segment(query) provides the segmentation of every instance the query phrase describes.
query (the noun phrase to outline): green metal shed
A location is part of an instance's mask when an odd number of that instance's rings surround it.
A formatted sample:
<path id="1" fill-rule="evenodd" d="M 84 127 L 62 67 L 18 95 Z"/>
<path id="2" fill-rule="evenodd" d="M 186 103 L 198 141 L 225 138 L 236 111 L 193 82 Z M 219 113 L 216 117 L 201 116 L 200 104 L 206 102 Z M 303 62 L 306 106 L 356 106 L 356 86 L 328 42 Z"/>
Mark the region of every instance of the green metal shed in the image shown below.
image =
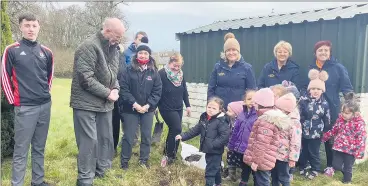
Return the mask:
<path id="1" fill-rule="evenodd" d="M 247 63 L 252 64 L 257 80 L 263 66 L 274 58 L 273 53 L 273 48 L 278 41 L 283 40 L 291 43 L 293 47 L 293 52 L 292 59 L 301 66 L 302 69 L 306 69 L 313 59 L 313 48 L 315 43 L 320 40 L 329 40 L 333 43 L 332 53 L 347 69 L 356 92 L 368 92 L 368 3 L 348 6 L 299 12 L 249 18 L 220 21 L 181 33 L 176 33 L 176 38 L 180 40 L 180 50 L 185 62 L 184 67 L 184 73 L 188 82 L 199 83 L 208 83 L 209 76 L 215 64 L 220 58 L 220 53 L 223 49 L 224 39 L 224 35 L 229 32 L 234 33 L 241 46 L 241 53 Z"/>

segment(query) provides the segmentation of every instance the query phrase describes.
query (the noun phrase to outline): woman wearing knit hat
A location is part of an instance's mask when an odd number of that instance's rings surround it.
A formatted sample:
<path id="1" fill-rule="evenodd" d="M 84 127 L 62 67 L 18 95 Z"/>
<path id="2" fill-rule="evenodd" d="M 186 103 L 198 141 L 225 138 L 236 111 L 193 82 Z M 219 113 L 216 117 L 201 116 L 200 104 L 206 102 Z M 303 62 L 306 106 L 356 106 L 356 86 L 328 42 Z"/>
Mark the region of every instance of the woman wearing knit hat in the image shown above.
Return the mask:
<path id="1" fill-rule="evenodd" d="M 217 96 L 224 100 L 225 104 L 225 110 L 230 102 L 237 101 L 241 101 L 247 89 L 256 89 L 256 82 L 251 64 L 245 62 L 240 53 L 240 45 L 233 33 L 229 33 L 225 35 L 224 51 L 221 54 L 221 60 L 216 63 L 214 69 L 211 74 L 208 85 L 208 91 L 207 96 L 209 100 L 212 96 Z"/>
<path id="2" fill-rule="evenodd" d="M 328 131 L 331 127 L 330 120 L 330 112 L 329 103 L 326 101 L 324 93 L 326 92 L 325 83 L 326 80 L 329 79 L 328 75 L 326 71 L 322 71 L 320 72 L 315 69 L 310 70 L 308 75 L 310 79 L 310 82 L 308 86 L 308 94 L 304 96 L 301 96 L 299 104 L 300 106 L 300 121 L 302 125 L 302 154 L 300 158 L 299 165 L 300 173 L 310 179 L 314 179 L 320 171 L 321 166 L 320 157 L 319 151 L 321 143 L 321 139 L 324 131 Z M 309 162 L 311 166 L 311 171 L 309 172 L 306 170 L 307 162 Z"/>
<path id="3" fill-rule="evenodd" d="M 121 88 L 120 93 L 121 100 L 120 105 L 125 124 L 123 126 L 124 136 L 123 134 L 121 157 L 121 168 L 125 170 L 128 169 L 128 163 L 131 157 L 132 150 L 134 139 L 139 122 L 140 126 L 141 134 L 140 155 L 139 162 L 142 167 L 149 168 L 148 161 L 150 152 L 151 140 L 151 136 L 154 112 L 160 99 L 162 90 L 162 82 L 155 66 L 155 61 L 151 56 L 151 49 L 147 44 L 141 43 L 137 48 L 137 54 L 133 56 L 132 62 L 122 73 L 119 83 Z"/>
<path id="4" fill-rule="evenodd" d="M 329 76 L 328 80 L 326 82 L 326 90 L 324 94 L 326 99 L 330 106 L 331 112 L 331 123 L 334 124 L 338 116 L 339 111 L 340 107 L 340 98 L 339 93 L 341 92 L 345 95 L 350 92 L 353 92 L 353 88 L 346 68 L 332 56 L 332 45 L 330 41 L 323 40 L 325 41 L 319 41 L 315 44 L 314 49 L 315 58 L 311 65 L 310 64 L 309 69 L 314 69 L 323 70 L 327 72 Z M 330 140 L 325 143 L 325 147 L 327 159 L 327 168 L 324 170 L 327 174 L 332 167 L 333 152 L 332 154 L 332 140 Z M 308 84 L 305 84 L 304 89 L 306 88 Z"/>
<path id="5" fill-rule="evenodd" d="M 289 116 L 291 120 L 291 127 L 287 130 L 283 131 L 279 133 L 280 140 L 280 144 L 278 148 L 277 157 L 275 168 L 271 171 L 272 179 L 272 185 L 280 185 L 286 186 L 290 185 L 290 180 L 291 174 L 289 174 L 289 169 L 294 167 L 299 158 L 301 146 L 301 141 L 302 133 L 300 121 L 300 115 L 295 114 L 297 103 L 295 96 L 291 93 L 289 93 L 276 100 L 275 106 Z"/>
<path id="6" fill-rule="evenodd" d="M 300 73 L 300 68 L 298 64 L 291 60 L 292 52 L 292 47 L 290 43 L 280 40 L 275 46 L 273 51 L 275 58 L 270 62 L 264 65 L 258 80 L 258 88 L 263 88 L 272 86 L 277 84 L 281 84 L 285 80 L 290 81 L 297 85 L 297 88 L 300 89 L 302 88 L 303 84 L 299 75 Z"/>

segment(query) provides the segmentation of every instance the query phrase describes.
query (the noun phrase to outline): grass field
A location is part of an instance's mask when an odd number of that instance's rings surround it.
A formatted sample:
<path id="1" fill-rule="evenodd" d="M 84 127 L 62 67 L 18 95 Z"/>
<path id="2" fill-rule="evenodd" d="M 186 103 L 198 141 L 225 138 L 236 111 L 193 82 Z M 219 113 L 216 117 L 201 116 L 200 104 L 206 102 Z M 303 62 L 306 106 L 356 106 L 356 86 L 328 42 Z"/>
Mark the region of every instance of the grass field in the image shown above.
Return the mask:
<path id="1" fill-rule="evenodd" d="M 45 161 L 45 171 L 46 181 L 54 185 L 61 186 L 75 186 L 77 175 L 76 157 L 78 152 L 76 145 L 72 119 L 72 110 L 69 106 L 70 90 L 71 81 L 68 79 L 55 79 L 53 83 L 52 94 L 52 103 L 51 122 L 46 146 Z M 119 185 L 126 186 L 150 185 L 159 186 L 181 186 L 204 185 L 204 171 L 191 167 L 185 166 L 180 160 L 172 166 L 164 168 L 159 167 L 163 148 L 163 144 L 160 145 L 152 148 L 150 161 L 151 169 L 146 170 L 138 166 L 138 159 L 139 147 L 134 148 L 129 171 L 124 171 L 119 168 L 120 162 L 118 157 L 114 158 L 112 169 L 107 172 L 107 176 L 102 179 L 95 179 L 94 186 L 115 186 Z M 342 173 L 337 173 L 333 179 L 322 175 L 312 181 L 296 176 L 295 180 L 290 184 L 294 186 L 318 186 L 322 185 L 331 186 L 335 186 L 344 185 L 341 183 Z M 354 166 L 353 179 L 353 185 L 360 186 L 368 185 L 368 162 Z M 1 174 L 2 173 L 2 186 L 11 186 L 11 159 L 5 159 L 2 162 Z M 29 155 L 25 185 L 30 185 L 31 175 L 30 152 Z M 198 137 L 189 141 L 189 143 L 198 146 Z M 234 186 L 239 184 L 235 183 L 224 182 L 223 185 Z M 167 129 L 165 125 L 162 143 L 166 137 Z"/>

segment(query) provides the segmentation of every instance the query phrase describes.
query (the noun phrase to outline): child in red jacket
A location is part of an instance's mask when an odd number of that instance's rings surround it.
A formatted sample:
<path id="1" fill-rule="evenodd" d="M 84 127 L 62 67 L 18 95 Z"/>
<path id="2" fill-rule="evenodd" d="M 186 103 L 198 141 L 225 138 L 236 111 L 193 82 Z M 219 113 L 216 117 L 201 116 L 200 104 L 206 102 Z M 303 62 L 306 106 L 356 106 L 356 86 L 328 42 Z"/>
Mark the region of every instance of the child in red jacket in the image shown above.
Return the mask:
<path id="1" fill-rule="evenodd" d="M 342 171 L 343 175 L 343 183 L 350 183 L 352 179 L 352 168 L 356 159 L 362 159 L 364 155 L 366 139 L 367 133 L 366 135 L 365 123 L 359 113 L 359 104 L 355 101 L 351 99 L 346 101 L 342 107 L 342 111 L 337 120 L 336 123 L 332 129 L 323 135 L 323 142 L 327 141 L 330 137 L 335 136 L 334 141 L 333 148 L 334 152 L 333 161 L 333 170 L 329 176 L 333 176 L 335 170 Z"/>

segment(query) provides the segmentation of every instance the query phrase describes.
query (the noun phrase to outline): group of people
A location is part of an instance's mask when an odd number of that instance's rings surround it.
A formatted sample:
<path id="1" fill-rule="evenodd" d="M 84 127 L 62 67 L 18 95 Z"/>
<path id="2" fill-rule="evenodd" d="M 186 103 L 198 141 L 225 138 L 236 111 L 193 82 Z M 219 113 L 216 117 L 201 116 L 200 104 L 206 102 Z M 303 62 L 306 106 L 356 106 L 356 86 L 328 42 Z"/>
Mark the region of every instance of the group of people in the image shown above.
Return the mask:
<path id="1" fill-rule="evenodd" d="M 313 63 L 309 66 L 308 79 L 305 79 L 298 65 L 290 59 L 292 52 L 292 47 L 290 43 L 281 40 L 274 48 L 275 59 L 265 65 L 256 83 L 251 64 L 246 63 L 240 53 L 240 46 L 233 33 L 225 34 L 224 50 L 221 54 L 221 60 L 217 63 L 210 77 L 208 88 L 208 101 L 206 111 L 201 116 L 197 125 L 186 132 L 177 136 L 176 140 L 188 140 L 200 134 L 200 150 L 206 154 L 206 186 L 221 185 L 221 158 L 226 146 L 227 151 L 227 172 L 224 176 L 226 180 L 237 181 L 236 168 L 242 168 L 241 179 L 238 186 L 247 186 L 251 172 L 256 186 L 278 185 L 289 186 L 297 164 L 301 175 L 313 180 L 321 172 L 328 176 L 333 176 L 335 171 L 340 171 L 344 174 L 342 183 L 350 183 L 352 179 L 352 169 L 355 159 L 360 159 L 364 157 L 366 138 L 365 123 L 360 114 L 358 101 L 354 93 L 346 68 L 331 55 L 332 45 L 330 41 L 320 41 L 315 44 L 314 49 L 315 57 Z M 320 146 L 323 141 L 325 145 L 327 164 L 327 168 L 321 171 Z M 344 105 L 340 106 L 340 91 L 345 97 Z"/>
<path id="2" fill-rule="evenodd" d="M 103 22 L 102 29 L 81 43 L 75 51 L 70 102 L 73 112 L 73 121 L 78 153 L 77 161 L 78 175 L 76 185 L 83 186 L 92 185 L 95 178 L 104 177 L 106 171 L 110 168 L 119 143 L 120 126 L 121 120 L 124 133 L 121 142 L 121 169 L 128 170 L 133 146 L 137 143 L 140 132 L 141 138 L 139 163 L 142 167 L 149 168 L 149 157 L 151 149 L 151 138 L 154 112 L 158 109 L 169 129 L 164 152 L 168 165 L 173 164 L 177 158 L 179 140 L 188 140 L 200 134 L 200 150 L 206 154 L 206 168 L 205 172 L 206 186 L 221 185 L 221 167 L 222 155 L 226 148 L 228 176 L 224 179 L 236 181 L 236 168 L 242 168 L 241 179 L 239 185 L 247 185 L 251 172 L 257 186 L 270 185 L 272 177 L 272 185 L 289 185 L 297 163 L 301 174 L 312 180 L 318 175 L 321 167 L 319 151 L 321 142 L 325 142 L 327 161 L 326 175 L 333 176 L 335 170 L 343 171 L 345 182 L 351 182 L 354 160 L 364 156 L 366 134 L 364 122 L 359 113 L 359 109 L 346 68 L 331 55 L 332 44 L 328 41 L 318 41 L 314 47 L 315 59 L 310 66 L 309 79 L 304 79 L 297 63 L 291 61 L 292 49 L 290 43 L 281 40 L 274 48 L 275 59 L 265 65 L 257 82 L 251 65 L 244 60 L 240 53 L 240 44 L 232 33 L 225 34 L 224 48 L 220 60 L 216 63 L 208 84 L 208 99 L 205 112 L 200 116 L 198 124 L 186 132 L 182 133 L 182 120 L 184 107 L 186 115 L 190 116 L 191 110 L 187 88 L 182 68 L 184 61 L 180 53 L 173 54 L 164 68 L 158 70 L 145 32 L 137 32 L 134 43 L 125 50 L 119 45 L 125 32 L 124 24 L 118 18 L 108 18 Z M 15 116 L 14 120 L 15 142 L 12 169 L 12 185 L 23 185 L 29 147 L 32 146 L 32 186 L 48 186 L 44 179 L 44 152 L 50 120 L 51 98 L 50 93 L 54 69 L 54 56 L 50 49 L 40 44 L 37 39 L 40 28 L 39 20 L 33 14 L 27 13 L 18 17 L 23 39 L 5 48 L 2 58 L 2 88 L 9 103 L 14 105 Z M 345 101 L 340 111 L 340 91 L 345 95 Z"/>

